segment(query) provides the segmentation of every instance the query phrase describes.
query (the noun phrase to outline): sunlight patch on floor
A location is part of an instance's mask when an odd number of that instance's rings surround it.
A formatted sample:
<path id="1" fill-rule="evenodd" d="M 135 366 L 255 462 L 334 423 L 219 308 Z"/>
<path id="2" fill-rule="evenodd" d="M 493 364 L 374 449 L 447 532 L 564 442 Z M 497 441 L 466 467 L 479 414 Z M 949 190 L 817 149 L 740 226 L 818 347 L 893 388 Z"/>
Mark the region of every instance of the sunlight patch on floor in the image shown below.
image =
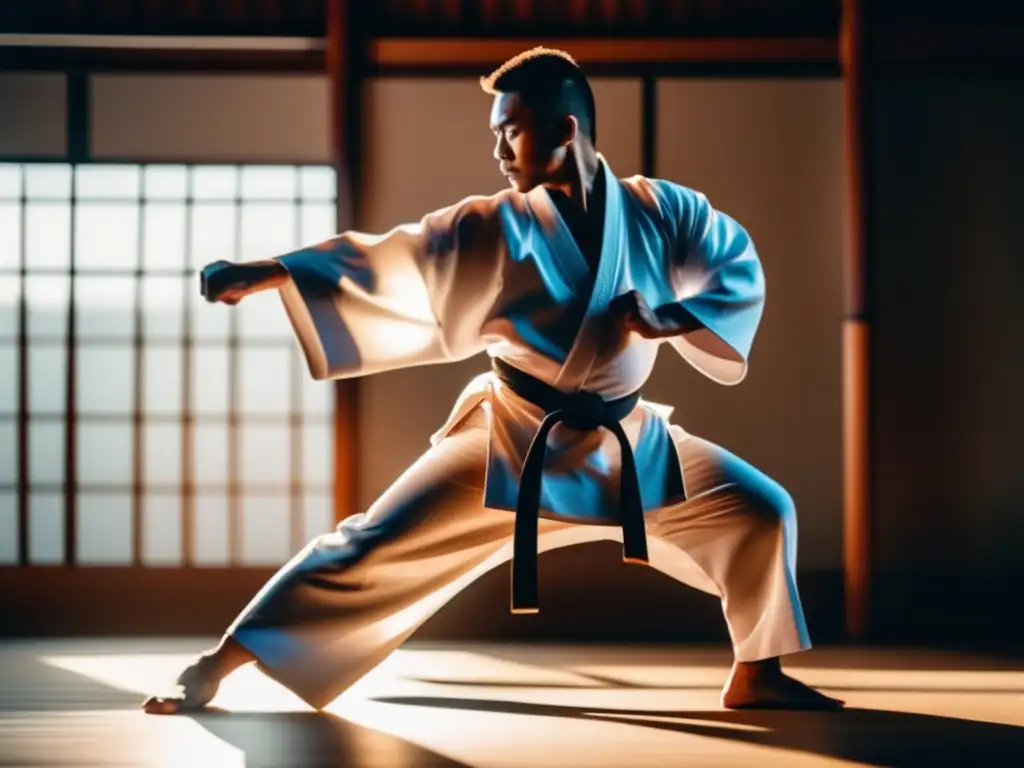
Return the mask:
<path id="1" fill-rule="evenodd" d="M 706 666 L 555 663 L 538 651 L 535 665 L 522 656 L 515 662 L 481 650 L 435 650 L 401 649 L 327 708 L 325 712 L 357 727 L 345 736 L 363 745 L 351 745 L 399 766 L 420 748 L 468 767 L 521 768 L 545 764 L 557 755 L 560 764 L 604 768 L 668 765 L 683 756 L 702 765 L 855 766 L 859 763 L 778 745 L 777 721 L 740 722 L 724 717 L 718 699 L 728 666 Z M 301 725 L 272 717 L 313 711 L 296 696 L 249 664 L 225 680 L 212 706 L 234 713 L 249 713 L 255 720 L 207 720 L 149 717 L 139 711 L 61 714 L 80 723 L 91 714 L 108 717 L 100 730 L 78 726 L 70 730 L 117 743 L 109 723 L 124 723 L 130 739 L 160 758 L 145 765 L 212 765 L 245 768 L 246 758 L 226 740 L 234 729 L 245 729 L 279 750 L 299 756 L 306 733 Z M 912 670 L 801 667 L 791 670 L 796 677 L 844 699 L 853 707 L 1024 726 L 1024 671 Z M 92 654 L 40 654 L 43 663 L 140 696 L 165 690 L 192 656 L 179 654 Z M 85 748 L 71 741 L 60 748 Z M 28 739 L 29 728 L 13 730 Z"/>

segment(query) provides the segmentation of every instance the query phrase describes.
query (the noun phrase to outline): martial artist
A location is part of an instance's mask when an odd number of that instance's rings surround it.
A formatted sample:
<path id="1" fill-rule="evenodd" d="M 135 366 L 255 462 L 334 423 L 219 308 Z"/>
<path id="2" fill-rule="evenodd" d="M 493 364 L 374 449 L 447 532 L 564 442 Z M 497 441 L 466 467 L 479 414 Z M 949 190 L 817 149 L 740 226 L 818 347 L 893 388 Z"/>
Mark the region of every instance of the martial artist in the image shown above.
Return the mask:
<path id="1" fill-rule="evenodd" d="M 223 677 L 249 661 L 318 709 L 326 705 L 381 662 L 457 592 L 489 570 L 512 560 L 512 611 L 538 611 L 537 552 L 605 538 L 621 541 L 626 561 L 646 564 L 721 599 L 735 660 L 721 697 L 725 708 L 835 708 L 843 705 L 783 673 L 779 658 L 811 647 L 795 581 L 797 534 L 794 501 L 781 486 L 741 459 L 669 422 L 670 410 L 639 395 L 664 343 L 713 380 L 729 386 L 742 381 L 764 304 L 765 280 L 749 233 L 697 191 L 661 179 L 618 178 L 596 148 L 597 124 L 592 90 L 570 55 L 538 48 L 512 59 L 480 82 L 493 99 L 490 120 L 498 165 L 510 187 L 491 196 L 473 196 L 379 236 L 351 232 L 266 262 L 215 263 L 203 271 L 206 299 L 232 305 L 257 291 L 278 290 L 313 377 L 331 379 L 465 359 L 486 350 L 493 367 L 468 384 L 424 454 L 370 506 L 309 543 L 272 578 L 228 628 L 219 644 L 183 670 L 171 695 L 151 698 L 143 705 L 151 713 L 195 711 L 212 700 Z"/>

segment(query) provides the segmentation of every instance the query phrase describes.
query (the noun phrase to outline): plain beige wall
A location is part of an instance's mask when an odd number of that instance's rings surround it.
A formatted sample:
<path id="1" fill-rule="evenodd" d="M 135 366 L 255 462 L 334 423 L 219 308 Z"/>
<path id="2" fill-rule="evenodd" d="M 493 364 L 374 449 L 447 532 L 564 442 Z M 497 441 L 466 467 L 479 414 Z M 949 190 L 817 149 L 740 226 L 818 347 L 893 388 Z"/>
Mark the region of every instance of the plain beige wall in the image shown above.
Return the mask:
<path id="1" fill-rule="evenodd" d="M 0 73 L 0 155 L 16 158 L 27 157 L 58 157 L 63 155 L 67 149 L 66 116 L 66 77 L 62 74 L 38 73 Z"/>
<path id="2" fill-rule="evenodd" d="M 1011 590 L 1019 593 L 1024 537 L 1024 480 L 1020 444 L 1024 429 L 1024 262 L 1021 239 L 1024 205 L 1024 80 L 919 80 L 881 81 L 875 88 L 876 265 L 877 317 L 875 334 L 878 447 L 874 464 L 878 480 L 877 519 L 878 563 L 881 570 L 941 572 L 957 578 L 982 577 L 1002 586 L 1009 571 L 1019 574 Z"/>
<path id="3" fill-rule="evenodd" d="M 192 75 L 136 74 L 96 75 L 91 78 L 91 151 L 95 159 L 160 160 L 202 162 L 264 162 L 327 163 L 331 161 L 329 79 L 326 75 L 219 75 L 200 73 Z"/>
<path id="4" fill-rule="evenodd" d="M 752 351 L 747 379 L 736 387 L 722 387 L 701 376 L 675 355 L 661 354 L 647 393 L 677 406 L 676 418 L 685 428 L 735 452 L 783 484 L 794 497 L 799 512 L 799 565 L 805 569 L 841 568 L 842 492 L 841 375 L 843 147 L 842 93 L 840 80 L 787 80 L 662 80 L 658 87 L 656 174 L 704 192 L 714 206 L 736 218 L 750 232 L 764 265 L 767 287 L 765 314 Z"/>

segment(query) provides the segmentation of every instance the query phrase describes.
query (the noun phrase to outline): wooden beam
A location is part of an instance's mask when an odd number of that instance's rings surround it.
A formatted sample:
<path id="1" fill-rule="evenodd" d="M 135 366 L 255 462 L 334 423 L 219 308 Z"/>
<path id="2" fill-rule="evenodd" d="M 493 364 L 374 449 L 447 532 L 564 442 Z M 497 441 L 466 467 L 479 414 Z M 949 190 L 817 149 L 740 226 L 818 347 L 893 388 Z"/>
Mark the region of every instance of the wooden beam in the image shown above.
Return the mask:
<path id="1" fill-rule="evenodd" d="M 526 38 L 491 39 L 487 38 L 379 38 L 372 41 L 369 52 L 371 63 L 378 67 L 449 66 L 485 67 L 499 64 L 524 50 L 540 45 L 566 50 L 583 65 L 602 65 L 811 61 L 834 62 L 837 57 L 835 37 L 809 38 L 734 38 L 712 39 L 688 38 L 637 38 L 530 39 Z"/>
<path id="2" fill-rule="evenodd" d="M 870 396 L 870 334 L 871 326 L 870 279 L 870 202 L 867 172 L 868 107 L 864 25 L 862 0 L 844 0 L 840 50 L 844 84 L 846 177 L 844 250 L 843 392 L 844 468 L 844 558 L 845 624 L 848 637 L 855 640 L 865 639 L 869 631 L 871 572 L 871 518 L 872 482 L 870 446 L 872 410 Z"/>
<path id="3" fill-rule="evenodd" d="M 341 232 L 356 227 L 357 168 L 360 104 L 359 56 L 356 49 L 361 31 L 356 23 L 355 0 L 326 0 L 327 22 L 326 27 L 325 66 L 331 82 L 331 124 L 333 163 L 337 176 L 337 208 L 336 231 Z M 335 381 L 334 456 L 334 516 L 336 522 L 357 513 L 359 501 L 358 431 L 359 421 L 359 388 L 357 379 Z"/>

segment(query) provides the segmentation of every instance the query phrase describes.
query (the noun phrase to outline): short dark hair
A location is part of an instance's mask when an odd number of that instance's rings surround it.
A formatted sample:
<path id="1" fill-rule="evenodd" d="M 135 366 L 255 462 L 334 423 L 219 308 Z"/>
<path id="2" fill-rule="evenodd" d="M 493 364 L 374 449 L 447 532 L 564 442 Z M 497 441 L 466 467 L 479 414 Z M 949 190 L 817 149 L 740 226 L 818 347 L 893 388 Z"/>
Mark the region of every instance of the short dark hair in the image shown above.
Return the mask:
<path id="1" fill-rule="evenodd" d="M 492 95 L 504 93 L 519 93 L 524 102 L 534 108 L 549 114 L 554 111 L 563 115 L 570 114 L 577 118 L 579 128 L 596 146 L 596 107 L 592 90 L 586 77 L 576 62 L 568 53 L 555 49 L 537 47 L 519 54 L 507 61 L 489 75 L 480 80 L 483 90 Z"/>

